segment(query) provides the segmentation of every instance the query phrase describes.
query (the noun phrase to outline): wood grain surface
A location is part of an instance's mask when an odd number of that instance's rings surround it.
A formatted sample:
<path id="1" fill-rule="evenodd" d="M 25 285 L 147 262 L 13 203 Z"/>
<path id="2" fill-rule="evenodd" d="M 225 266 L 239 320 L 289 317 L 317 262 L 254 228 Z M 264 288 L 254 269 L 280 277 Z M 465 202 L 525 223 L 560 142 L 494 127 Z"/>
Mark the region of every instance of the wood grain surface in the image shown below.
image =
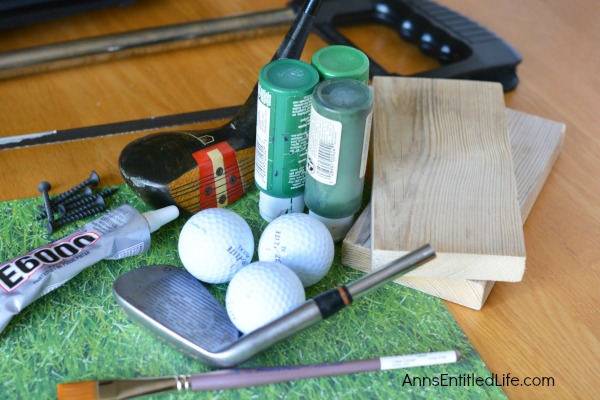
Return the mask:
<path id="1" fill-rule="evenodd" d="M 598 397 L 597 367 L 600 363 L 600 201 L 599 156 L 600 152 L 600 88 L 598 40 L 600 29 L 600 2 L 593 0 L 488 0 L 439 0 L 439 2 L 482 24 L 512 45 L 524 59 L 517 69 L 520 80 L 517 89 L 504 95 L 506 107 L 567 124 L 564 148 L 524 226 L 528 270 L 520 284 L 497 282 L 482 311 L 476 311 L 448 302 L 447 306 L 493 373 L 520 378 L 553 377 L 554 386 L 507 385 L 502 388 L 511 399 L 586 399 Z M 283 37 L 283 33 L 201 47 L 142 56 L 9 80 L 0 82 L 0 136 L 4 137 L 57 129 L 64 129 L 243 104 L 255 82 L 260 67 L 267 62 Z M 140 0 L 127 7 L 113 8 L 1 32 L 0 51 L 77 38 L 280 7 L 284 0 L 208 2 L 185 0 Z M 123 183 L 116 163 L 121 149 L 142 132 L 83 141 L 0 152 L 0 200 L 38 196 L 37 184 L 48 179 L 58 193 L 85 179 L 93 168 L 100 174 L 103 186 Z M 437 66 L 436 62 L 420 53 L 415 46 L 404 44 L 395 32 L 368 24 L 344 30 L 355 42 L 392 72 L 411 73 Z M 306 46 L 304 59 L 326 43 L 313 35 Z"/>
<path id="2" fill-rule="evenodd" d="M 520 209 L 523 223 L 526 221 L 533 205 L 553 167 L 563 146 L 565 130 L 564 124 L 508 109 L 506 115 Z M 401 277 L 394 281 L 398 283 L 473 309 L 481 309 L 494 285 L 495 281 L 433 278 Z M 371 208 L 369 203 L 358 217 L 354 225 L 342 243 L 342 263 L 347 266 L 367 272 L 371 271 Z"/>
<path id="3" fill-rule="evenodd" d="M 424 243 L 430 243 L 436 250 L 437 258 L 406 275 L 417 277 L 505 281 L 521 281 L 525 268 L 525 247 L 517 197 L 517 191 L 501 86 L 497 83 L 420 78 L 375 77 L 373 81 L 374 101 L 373 130 L 373 175 L 371 207 L 372 251 L 371 266 L 375 270 Z"/>

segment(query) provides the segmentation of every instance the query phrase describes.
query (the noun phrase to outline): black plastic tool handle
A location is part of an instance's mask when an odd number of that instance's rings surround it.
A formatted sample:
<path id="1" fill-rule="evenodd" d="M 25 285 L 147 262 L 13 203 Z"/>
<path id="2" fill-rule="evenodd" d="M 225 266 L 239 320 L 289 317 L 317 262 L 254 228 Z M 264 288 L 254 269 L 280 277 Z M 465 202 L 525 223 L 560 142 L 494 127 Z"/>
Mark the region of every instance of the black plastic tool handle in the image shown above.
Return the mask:
<path id="1" fill-rule="evenodd" d="M 418 46 L 422 52 L 440 61 L 441 67 L 413 75 L 424 77 L 469 79 L 501 82 L 505 91 L 513 90 L 518 84 L 516 69 L 522 58 L 509 44 L 487 29 L 470 19 L 448 8 L 428 0 L 324 0 L 312 30 L 330 44 L 342 44 L 357 47 L 335 28 L 360 23 L 378 23 L 388 26 L 397 31 L 403 39 Z M 370 75 L 399 75 L 388 71 L 371 59 Z M 290 4 L 296 9 L 302 3 L 297 0 L 292 0 Z"/>

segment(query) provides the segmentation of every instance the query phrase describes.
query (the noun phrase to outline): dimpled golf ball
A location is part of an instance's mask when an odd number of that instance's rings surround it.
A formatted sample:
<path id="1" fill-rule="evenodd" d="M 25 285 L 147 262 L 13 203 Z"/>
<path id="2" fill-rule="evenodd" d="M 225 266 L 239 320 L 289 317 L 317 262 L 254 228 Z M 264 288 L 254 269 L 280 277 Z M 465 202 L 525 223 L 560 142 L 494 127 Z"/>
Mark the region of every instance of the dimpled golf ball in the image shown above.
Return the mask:
<path id="1" fill-rule="evenodd" d="M 202 281 L 213 284 L 229 282 L 237 271 L 250 263 L 254 252 L 254 239 L 251 229 L 246 221 L 240 216 L 231 210 L 220 208 L 213 208 L 204 210 L 192 216 L 185 224 L 180 233 L 178 245 L 179 256 L 183 265 L 193 276 Z"/>
<path id="2" fill-rule="evenodd" d="M 259 260 L 279 262 L 293 270 L 298 276 L 305 287 L 315 284 L 325 276 L 331 267 L 334 256 L 334 244 L 331 234 L 322 222 L 306 214 L 298 213 L 284 214 L 272 221 L 264 230 L 259 241 L 258 250 Z"/>
<path id="3" fill-rule="evenodd" d="M 296 274 L 292 270 L 280 263 L 258 261 L 248 265 L 236 273 L 227 288 L 225 303 L 227 312 L 233 324 L 243 333 L 248 333 L 261 327 L 303 304 L 306 299 L 303 285 Z"/>

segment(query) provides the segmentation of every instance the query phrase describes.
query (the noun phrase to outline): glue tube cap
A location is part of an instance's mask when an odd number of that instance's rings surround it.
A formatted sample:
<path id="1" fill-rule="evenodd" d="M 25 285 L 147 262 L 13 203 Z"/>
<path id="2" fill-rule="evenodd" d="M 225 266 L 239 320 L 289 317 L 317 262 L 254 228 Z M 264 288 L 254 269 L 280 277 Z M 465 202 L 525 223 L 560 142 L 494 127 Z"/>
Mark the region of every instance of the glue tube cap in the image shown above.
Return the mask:
<path id="1" fill-rule="evenodd" d="M 300 195 L 292 198 L 280 198 L 271 196 L 263 192 L 260 192 L 259 199 L 259 211 L 262 218 L 269 222 L 284 214 L 295 213 L 302 213 L 304 210 L 304 195 Z"/>
<path id="2" fill-rule="evenodd" d="M 343 240 L 352 226 L 354 221 L 354 216 L 352 215 L 347 217 L 337 218 L 327 218 L 319 215 L 309 210 L 309 215 L 321 221 L 327 228 L 331 234 L 334 242 L 338 242 Z"/>
<path id="3" fill-rule="evenodd" d="M 142 214 L 148 223 L 150 229 L 150 233 L 154 232 L 164 225 L 176 219 L 179 215 L 179 209 L 175 205 L 171 205 L 163 208 L 146 212 Z"/>

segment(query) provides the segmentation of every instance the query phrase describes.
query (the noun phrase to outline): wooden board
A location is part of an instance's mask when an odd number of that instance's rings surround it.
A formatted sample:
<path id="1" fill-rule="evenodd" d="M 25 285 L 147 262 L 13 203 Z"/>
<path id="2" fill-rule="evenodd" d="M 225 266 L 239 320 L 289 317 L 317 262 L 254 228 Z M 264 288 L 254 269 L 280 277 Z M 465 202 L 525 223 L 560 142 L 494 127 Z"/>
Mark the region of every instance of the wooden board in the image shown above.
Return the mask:
<path id="1" fill-rule="evenodd" d="M 406 275 L 422 277 L 506 281 L 520 281 L 525 271 L 525 246 L 510 146 L 507 129 L 503 93 L 499 83 L 441 79 L 378 77 L 373 79 L 374 93 L 373 142 L 372 243 L 372 268 L 376 269 L 428 242 L 436 249 L 437 257 Z"/>
<path id="2" fill-rule="evenodd" d="M 564 124 L 513 110 L 507 108 L 506 115 L 516 180 L 519 203 L 523 222 L 525 222 L 563 146 L 565 128 Z M 495 281 L 434 278 L 402 277 L 394 282 L 473 309 L 481 309 L 493 287 Z M 369 204 L 360 215 L 342 244 L 342 263 L 346 266 L 366 272 L 370 272 L 371 244 L 371 213 Z"/>

